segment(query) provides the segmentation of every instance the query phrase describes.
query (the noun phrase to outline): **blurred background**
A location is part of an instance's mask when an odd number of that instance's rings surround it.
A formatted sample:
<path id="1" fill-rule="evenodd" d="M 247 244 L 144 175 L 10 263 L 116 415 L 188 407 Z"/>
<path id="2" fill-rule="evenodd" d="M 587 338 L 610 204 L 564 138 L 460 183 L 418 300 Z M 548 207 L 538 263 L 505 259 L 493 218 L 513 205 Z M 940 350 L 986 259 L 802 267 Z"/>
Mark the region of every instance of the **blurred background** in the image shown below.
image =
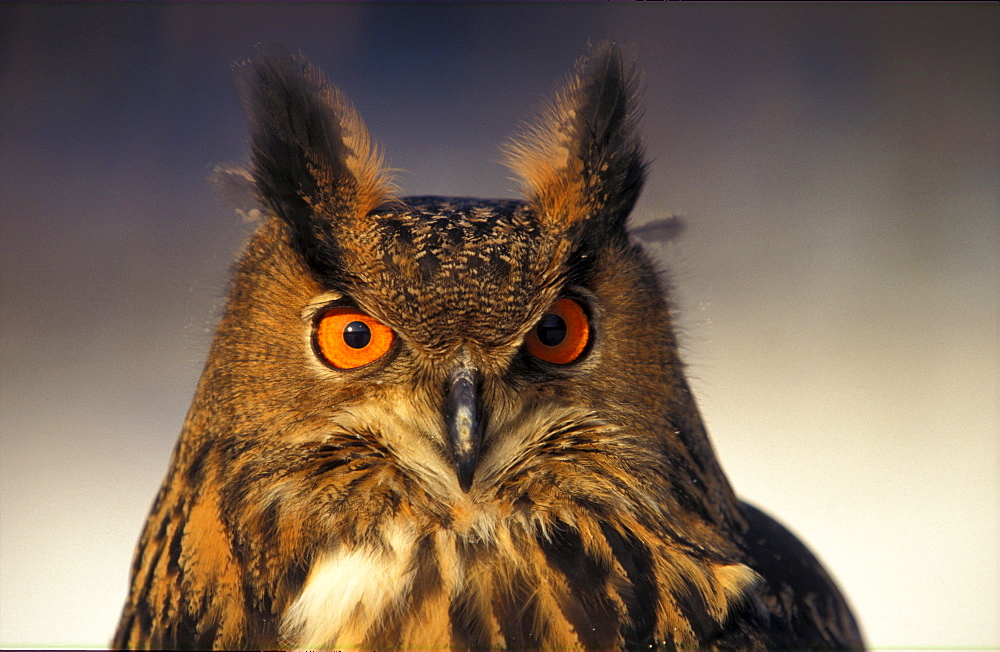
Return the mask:
<path id="1" fill-rule="evenodd" d="M 401 5 L 129 3 L 0 4 L 0 646 L 103 646 L 109 640 L 125 596 L 133 546 L 164 472 L 200 372 L 226 287 L 229 266 L 251 228 L 215 197 L 207 178 L 215 165 L 243 161 L 246 129 L 232 83 L 231 63 L 253 54 L 255 43 L 281 41 L 305 54 L 353 99 L 410 194 L 513 196 L 517 186 L 498 162 L 498 145 L 554 90 L 590 40 L 615 39 L 631 46 L 645 72 L 646 110 L 642 125 L 653 162 L 634 224 L 679 212 L 688 226 L 679 240 L 649 247 L 670 277 L 689 371 L 720 458 L 738 492 L 788 524 L 825 560 L 848 594 L 874 648 L 998 647 L 998 406 L 1000 278 L 1000 18 L 997 5 L 721 5 L 641 2 L 625 4 L 489 4 Z"/>

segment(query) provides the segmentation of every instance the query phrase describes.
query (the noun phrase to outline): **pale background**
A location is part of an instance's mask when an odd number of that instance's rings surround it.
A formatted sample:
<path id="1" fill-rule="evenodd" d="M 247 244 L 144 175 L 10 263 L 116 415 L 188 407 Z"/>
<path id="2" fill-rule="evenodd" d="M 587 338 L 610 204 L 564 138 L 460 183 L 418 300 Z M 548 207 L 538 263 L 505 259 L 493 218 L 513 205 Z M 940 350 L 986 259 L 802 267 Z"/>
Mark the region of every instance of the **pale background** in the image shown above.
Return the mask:
<path id="1" fill-rule="evenodd" d="M 103 645 L 110 637 L 125 595 L 130 557 L 197 381 L 231 261 L 249 229 L 215 199 L 205 179 L 214 165 L 243 159 L 245 128 L 231 80 L 230 63 L 252 54 L 255 42 L 282 41 L 312 58 L 352 98 L 389 154 L 406 192 L 505 196 L 515 188 L 498 162 L 497 146 L 557 84 L 590 39 L 614 38 L 632 46 L 645 72 L 646 110 L 643 126 L 653 163 L 637 221 L 678 212 L 689 225 L 680 241 L 655 249 L 674 282 L 686 359 L 717 450 L 738 491 L 780 518 L 809 542 L 839 578 L 875 647 L 998 647 L 998 289 L 1000 285 L 1000 7 L 996 5 L 689 5 L 674 3 L 507 5 L 339 5 L 65 4 L 0 6 L 0 645 Z"/>

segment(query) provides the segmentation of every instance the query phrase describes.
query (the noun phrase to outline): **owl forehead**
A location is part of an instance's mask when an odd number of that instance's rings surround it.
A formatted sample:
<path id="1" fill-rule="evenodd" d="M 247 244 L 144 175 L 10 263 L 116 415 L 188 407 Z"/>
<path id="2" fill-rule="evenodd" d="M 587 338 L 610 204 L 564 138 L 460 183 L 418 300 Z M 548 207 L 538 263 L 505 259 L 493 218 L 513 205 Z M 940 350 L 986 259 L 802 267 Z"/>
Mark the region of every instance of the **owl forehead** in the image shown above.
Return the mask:
<path id="1" fill-rule="evenodd" d="M 456 339 L 473 339 L 487 345 L 504 345 L 524 329 L 525 322 L 538 308 L 538 300 L 546 295 L 558 263 L 553 257 L 557 239 L 543 229 L 533 212 L 519 201 L 436 198 L 408 198 L 401 207 L 379 210 L 372 214 L 375 255 L 367 258 L 379 268 L 369 278 L 375 281 L 371 299 L 385 307 L 386 312 L 401 317 L 399 327 L 428 348 L 448 347 Z"/>
<path id="2" fill-rule="evenodd" d="M 469 280 L 469 276 L 506 277 L 523 263 L 531 261 L 536 254 L 542 232 L 534 215 L 523 203 L 514 201 L 431 198 L 415 198 L 408 201 L 405 209 L 376 214 L 384 265 L 391 271 L 406 275 L 416 271 L 424 282 L 443 282 L 451 275 Z M 416 269 L 410 264 L 416 261 Z"/>

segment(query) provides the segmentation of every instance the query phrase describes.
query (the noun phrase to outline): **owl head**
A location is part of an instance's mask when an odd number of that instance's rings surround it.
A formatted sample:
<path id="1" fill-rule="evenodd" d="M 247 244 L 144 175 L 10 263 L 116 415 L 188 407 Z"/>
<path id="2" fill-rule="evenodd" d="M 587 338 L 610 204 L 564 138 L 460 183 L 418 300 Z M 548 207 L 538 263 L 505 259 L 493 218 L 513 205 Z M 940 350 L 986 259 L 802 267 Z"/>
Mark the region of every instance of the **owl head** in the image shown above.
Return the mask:
<path id="1" fill-rule="evenodd" d="M 635 68 L 613 45 L 593 47 L 549 105 L 504 147 L 505 160 L 523 185 L 523 200 L 398 196 L 382 157 L 354 107 L 304 58 L 273 47 L 238 69 L 238 85 L 251 125 L 251 176 L 256 197 L 270 215 L 249 243 L 234 280 L 231 299 L 221 322 L 196 414 L 220 412 L 212 421 L 255 431 L 271 447 L 322 439 L 334 429 L 381 453 L 370 474 L 372 484 L 387 490 L 382 474 L 407 479 L 445 504 L 558 490 L 553 483 L 564 464 L 601 486 L 618 476 L 658 487 L 677 482 L 676 497 L 713 488 L 714 463 L 683 377 L 667 304 L 653 266 L 626 230 L 626 222 L 642 188 L 646 165 L 637 126 L 639 111 Z M 612 487 L 588 487 L 582 493 L 612 498 Z"/>
<path id="2" fill-rule="evenodd" d="M 504 147 L 507 163 L 524 186 L 522 200 L 400 196 L 361 118 L 338 90 L 301 57 L 273 48 L 239 67 L 238 83 L 250 124 L 250 163 L 246 176 L 264 216 L 236 267 L 230 294 L 168 475 L 146 523 L 115 645 L 219 647 L 551 647 L 637 648 L 651 645 L 701 647 L 727 639 L 736 647 L 788 646 L 806 639 L 761 638 L 771 612 L 785 618 L 776 597 L 766 603 L 743 537 L 755 512 L 741 507 L 716 461 L 685 379 L 659 274 L 625 227 L 645 173 L 634 67 L 614 46 L 592 47 L 554 99 Z M 754 546 L 778 537 L 770 521 L 764 521 Z"/>
<path id="3" fill-rule="evenodd" d="M 239 265 L 192 415 L 205 422 L 205 437 L 245 433 L 244 445 L 275 453 L 294 446 L 344 437 L 364 450 L 364 481 L 375 494 L 420 491 L 441 509 L 502 500 L 504 505 L 547 506 L 578 499 L 617 501 L 616 481 L 657 494 L 654 500 L 709 505 L 714 520 L 726 521 L 728 488 L 717 469 L 682 373 L 668 307 L 654 267 L 625 227 L 642 187 L 646 166 L 637 126 L 639 111 L 635 68 L 613 45 L 592 47 L 555 98 L 504 147 L 505 159 L 524 187 L 522 200 L 398 196 L 382 157 L 354 107 L 303 57 L 272 47 L 238 69 L 238 85 L 249 120 L 252 189 L 268 216 L 252 238 Z M 580 480 L 578 488 L 555 482 L 568 469 Z"/>

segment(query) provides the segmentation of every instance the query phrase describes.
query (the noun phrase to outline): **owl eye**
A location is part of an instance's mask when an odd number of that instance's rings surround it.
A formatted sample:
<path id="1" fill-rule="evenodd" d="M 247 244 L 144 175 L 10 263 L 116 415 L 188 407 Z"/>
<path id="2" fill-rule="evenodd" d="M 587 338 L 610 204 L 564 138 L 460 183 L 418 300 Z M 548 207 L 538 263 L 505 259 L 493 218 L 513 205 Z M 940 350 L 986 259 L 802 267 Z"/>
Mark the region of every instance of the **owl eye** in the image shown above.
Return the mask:
<path id="1" fill-rule="evenodd" d="M 337 369 L 352 369 L 366 365 L 378 359 L 388 351 L 396 337 L 390 328 L 356 308 L 340 306 L 329 309 L 320 315 L 314 330 L 314 348 L 324 362 Z"/>
<path id="2" fill-rule="evenodd" d="M 528 334 L 526 338 L 526 349 L 532 356 L 553 364 L 564 365 L 574 362 L 582 355 L 589 341 L 590 329 L 587 315 L 580 303 L 573 299 L 563 298 L 556 301 Z"/>

